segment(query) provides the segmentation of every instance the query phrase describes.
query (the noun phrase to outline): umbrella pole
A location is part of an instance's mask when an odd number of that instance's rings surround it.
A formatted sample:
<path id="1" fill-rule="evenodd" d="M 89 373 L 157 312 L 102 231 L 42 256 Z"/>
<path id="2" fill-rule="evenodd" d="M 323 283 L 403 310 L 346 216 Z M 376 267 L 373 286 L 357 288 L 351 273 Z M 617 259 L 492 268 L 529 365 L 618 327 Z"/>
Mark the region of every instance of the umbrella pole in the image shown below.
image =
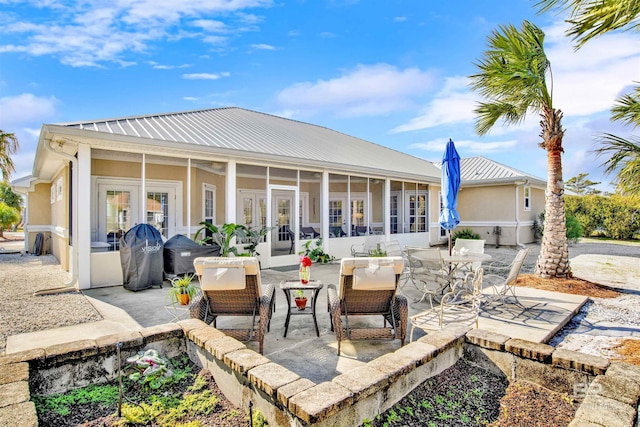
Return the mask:
<path id="1" fill-rule="evenodd" d="M 452 241 L 451 230 L 448 230 L 448 244 L 449 256 L 453 255 L 452 254 Z"/>

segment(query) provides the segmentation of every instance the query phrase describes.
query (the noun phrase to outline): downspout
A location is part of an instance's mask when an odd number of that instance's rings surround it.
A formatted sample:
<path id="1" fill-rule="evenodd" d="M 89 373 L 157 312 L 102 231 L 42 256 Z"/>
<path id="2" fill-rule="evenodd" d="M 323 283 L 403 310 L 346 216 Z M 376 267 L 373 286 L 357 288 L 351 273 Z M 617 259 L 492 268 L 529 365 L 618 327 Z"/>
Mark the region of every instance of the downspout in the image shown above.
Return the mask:
<path id="1" fill-rule="evenodd" d="M 520 204 L 519 203 L 519 188 L 520 188 L 529 184 L 529 180 L 522 181 L 516 182 L 515 191 L 515 217 L 516 227 L 515 231 L 516 235 L 516 245 L 524 249 L 526 246 L 520 242 L 519 237 L 520 228 L 519 209 Z"/>
<path id="2" fill-rule="evenodd" d="M 75 156 L 70 155 L 62 151 L 63 142 L 58 142 L 57 149 L 52 148 L 50 143 L 54 141 L 46 142 L 45 140 L 44 148 L 53 154 L 64 158 L 71 161 L 73 173 L 72 180 L 72 190 L 73 196 L 72 201 L 72 211 L 73 215 L 72 234 L 73 261 L 72 276 L 70 281 L 65 283 L 63 287 L 52 289 L 47 289 L 34 293 L 37 295 L 42 295 L 54 293 L 68 292 L 70 287 L 76 287 L 78 280 L 78 220 L 77 205 L 78 183 L 78 162 Z"/>

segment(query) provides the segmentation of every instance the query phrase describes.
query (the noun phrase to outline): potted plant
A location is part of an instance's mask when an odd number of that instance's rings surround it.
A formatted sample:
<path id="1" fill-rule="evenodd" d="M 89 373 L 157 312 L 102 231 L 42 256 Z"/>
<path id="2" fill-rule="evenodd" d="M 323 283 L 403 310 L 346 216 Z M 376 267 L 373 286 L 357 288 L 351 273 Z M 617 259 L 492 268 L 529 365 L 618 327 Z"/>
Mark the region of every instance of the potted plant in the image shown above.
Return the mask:
<path id="1" fill-rule="evenodd" d="M 306 307 L 307 301 L 307 299 L 304 295 L 304 291 L 301 289 L 299 289 L 294 291 L 296 295 L 295 298 L 295 302 L 298 309 L 299 310 L 304 310 Z"/>
<path id="2" fill-rule="evenodd" d="M 263 241 L 264 236 L 275 227 L 263 227 L 259 228 L 252 228 L 247 231 L 246 235 L 248 242 L 247 246 L 245 246 L 245 250 L 247 250 L 247 255 L 252 257 L 261 255 L 257 251 L 257 247 L 259 243 Z"/>
<path id="3" fill-rule="evenodd" d="M 187 275 L 176 277 L 171 280 L 171 287 L 169 290 L 169 295 L 173 304 L 178 303 L 181 305 L 188 305 L 196 294 L 197 288 L 191 283 L 196 274 L 185 274 Z"/>

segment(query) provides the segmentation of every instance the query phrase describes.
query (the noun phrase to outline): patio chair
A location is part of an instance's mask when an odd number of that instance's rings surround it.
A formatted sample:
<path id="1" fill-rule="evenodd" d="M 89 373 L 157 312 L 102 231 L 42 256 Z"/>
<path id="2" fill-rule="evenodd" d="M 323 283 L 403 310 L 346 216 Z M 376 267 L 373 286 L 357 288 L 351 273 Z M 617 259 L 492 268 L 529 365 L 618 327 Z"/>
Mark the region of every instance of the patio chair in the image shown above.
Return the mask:
<path id="1" fill-rule="evenodd" d="M 411 322 L 410 340 L 412 343 L 415 328 L 423 329 L 426 332 L 439 330 L 449 325 L 467 325 L 475 324 L 476 329 L 478 326 L 478 319 L 482 296 L 481 292 L 483 279 L 483 269 L 479 268 L 475 272 L 467 274 L 464 279 L 459 280 L 454 283 L 450 292 L 446 293 L 442 298 L 440 304 L 435 307 L 412 316 L 410 320 Z"/>
<path id="2" fill-rule="evenodd" d="M 431 248 L 405 247 L 409 265 L 410 280 L 417 289 L 422 292 L 422 296 L 413 302 L 419 303 L 428 298 L 430 307 L 433 307 L 433 297 L 442 293 L 448 284 L 448 273 L 445 265 L 442 259 L 439 248 Z"/>
<path id="3" fill-rule="evenodd" d="M 275 287 L 271 284 L 262 286 L 260 279 L 260 270 L 257 258 L 253 257 L 239 257 L 235 258 L 219 257 L 198 257 L 193 261 L 203 295 L 194 301 L 190 308 L 192 318 L 197 318 L 217 328 L 217 317 L 226 316 L 251 316 L 251 324 L 249 328 L 241 329 L 219 329 L 224 333 L 242 341 L 259 341 L 259 353 L 263 353 L 264 334 L 269 330 L 271 316 L 274 308 Z"/>
<path id="4" fill-rule="evenodd" d="M 347 236 L 347 235 L 342 228 L 343 227 L 337 226 L 331 226 L 329 227 L 330 237 L 343 237 Z"/>
<path id="5" fill-rule="evenodd" d="M 341 342 L 346 339 L 357 340 L 391 339 L 401 339 L 401 347 L 405 340 L 408 316 L 407 300 L 404 296 L 396 293 L 398 281 L 402 271 L 404 263 L 401 257 L 342 258 L 341 263 L 339 285 L 329 285 L 327 289 L 330 308 L 332 330 L 335 332 L 338 343 L 338 356 L 341 351 Z M 352 321 L 354 316 L 364 315 L 379 315 L 383 317 L 383 327 L 376 327 L 369 325 L 354 326 Z"/>
<path id="6" fill-rule="evenodd" d="M 313 239 L 318 237 L 321 235 L 312 227 L 300 227 L 300 232 L 302 240 L 303 239 Z"/>
<path id="7" fill-rule="evenodd" d="M 462 253 L 467 252 L 478 253 L 483 254 L 485 249 L 485 240 L 457 238 L 453 250 L 457 253 L 464 254 Z M 458 269 L 463 275 L 469 272 L 473 272 L 474 271 L 481 266 L 481 262 L 475 262 L 471 263 L 467 263 L 459 265 Z"/>
<path id="8" fill-rule="evenodd" d="M 353 257 L 369 257 L 371 254 L 371 252 L 378 249 L 378 245 L 381 239 L 382 235 L 371 235 L 367 234 L 364 239 L 364 242 L 360 244 L 353 244 L 351 247 L 351 253 Z"/>
<path id="9" fill-rule="evenodd" d="M 392 240 L 390 241 L 383 241 L 379 242 L 379 246 L 381 251 L 388 257 L 402 257 L 404 264 L 402 273 L 399 280 L 400 285 L 398 286 L 402 289 L 407 283 L 411 278 L 410 274 L 409 263 L 406 252 L 402 248 L 401 244 L 396 240 Z"/>
<path id="10" fill-rule="evenodd" d="M 485 289 L 490 288 L 492 292 L 489 294 L 484 293 L 483 302 L 490 303 L 496 301 L 504 303 L 506 298 L 511 294 L 515 300 L 516 304 L 521 305 L 518 300 L 515 291 L 517 280 L 525 260 L 531 248 L 526 248 L 519 251 L 513 261 L 508 265 L 501 269 L 505 270 L 508 269 L 508 274 L 506 278 L 496 274 L 488 274 L 483 277 L 486 284 Z M 494 263 L 492 267 L 492 272 L 502 267 L 496 267 Z"/>
<path id="11" fill-rule="evenodd" d="M 286 226 L 286 231 L 288 235 L 290 242 L 290 247 L 289 254 L 293 254 L 295 250 L 295 233 L 291 230 L 289 226 Z"/>

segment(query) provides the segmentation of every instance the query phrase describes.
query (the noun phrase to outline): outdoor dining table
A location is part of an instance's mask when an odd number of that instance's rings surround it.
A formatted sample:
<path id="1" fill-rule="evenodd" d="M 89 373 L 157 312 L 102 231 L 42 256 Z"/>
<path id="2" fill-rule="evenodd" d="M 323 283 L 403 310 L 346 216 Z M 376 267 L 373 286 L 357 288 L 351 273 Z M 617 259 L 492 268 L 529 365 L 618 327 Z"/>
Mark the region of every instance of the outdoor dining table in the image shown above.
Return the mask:
<path id="1" fill-rule="evenodd" d="M 468 252 L 464 254 L 454 253 L 449 254 L 449 250 L 441 250 L 441 256 L 444 263 L 446 263 L 448 267 L 446 271 L 449 288 L 455 279 L 455 276 L 462 265 L 478 262 L 483 262 L 492 260 L 492 256 L 488 254 L 473 252 Z"/>

